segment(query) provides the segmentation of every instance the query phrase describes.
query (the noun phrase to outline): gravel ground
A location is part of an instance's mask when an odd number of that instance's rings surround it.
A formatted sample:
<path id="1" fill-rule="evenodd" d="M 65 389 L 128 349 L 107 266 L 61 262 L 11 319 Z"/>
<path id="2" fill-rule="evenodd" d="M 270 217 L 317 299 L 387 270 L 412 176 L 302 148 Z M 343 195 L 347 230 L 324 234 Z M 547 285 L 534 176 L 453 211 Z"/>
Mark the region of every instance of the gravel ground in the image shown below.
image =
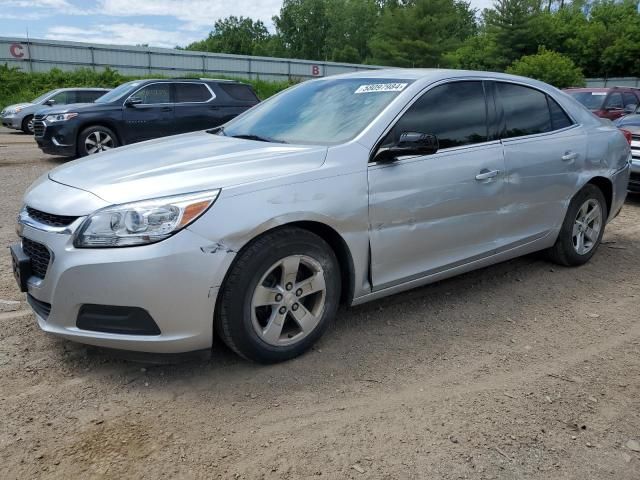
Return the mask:
<path id="1" fill-rule="evenodd" d="M 253 478 L 492 479 L 640 479 L 640 242 L 640 199 L 630 198 L 620 216 L 608 227 L 600 250 L 590 264 L 574 270 L 555 266 L 534 256 L 515 260 L 355 308 L 341 310 L 335 324 L 311 352 L 294 361 L 274 366 L 258 366 L 242 361 L 217 342 L 210 359 L 188 357 L 169 363 L 165 358 L 147 357 L 135 362 L 116 353 L 51 338 L 39 330 L 23 301 L 18 312 L 0 313 L 0 479 L 49 478 Z M 30 137 L 0 130 L 0 174 L 2 182 L 0 240 L 4 246 L 15 241 L 14 220 L 24 189 L 41 174 L 66 160 L 41 154 Z M 11 275 L 8 249 L 0 252 L 0 300 L 22 300 Z"/>

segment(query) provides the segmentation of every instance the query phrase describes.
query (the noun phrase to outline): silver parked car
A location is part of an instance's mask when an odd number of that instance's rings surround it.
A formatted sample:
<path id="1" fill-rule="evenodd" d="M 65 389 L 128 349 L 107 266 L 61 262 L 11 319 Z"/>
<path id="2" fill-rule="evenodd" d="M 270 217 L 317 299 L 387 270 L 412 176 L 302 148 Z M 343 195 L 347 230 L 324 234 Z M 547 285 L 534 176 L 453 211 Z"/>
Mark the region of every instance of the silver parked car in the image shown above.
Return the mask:
<path id="1" fill-rule="evenodd" d="M 4 108 L 0 113 L 0 123 L 6 127 L 22 131 L 29 134 L 34 134 L 33 121 L 35 113 L 48 107 L 55 105 L 62 105 L 80 103 L 92 103 L 97 99 L 110 90 L 102 88 L 62 88 L 50 91 L 29 102 L 11 105 Z"/>
<path id="2" fill-rule="evenodd" d="M 544 83 L 511 75 L 447 70 L 393 70 L 361 72 L 309 81 L 282 92 L 217 129 L 144 142 L 60 166 L 34 183 L 26 193 L 19 217 L 20 244 L 12 246 L 15 274 L 43 330 L 72 340 L 100 346 L 152 352 L 179 352 L 210 348 L 214 331 L 241 356 L 261 363 L 287 360 L 307 350 L 326 330 L 340 302 L 355 305 L 535 251 L 547 250 L 553 260 L 568 266 L 584 264 L 595 254 L 607 222 L 617 215 L 624 202 L 629 174 L 630 148 L 622 133 L 609 122 L 607 126 L 569 96 Z"/>

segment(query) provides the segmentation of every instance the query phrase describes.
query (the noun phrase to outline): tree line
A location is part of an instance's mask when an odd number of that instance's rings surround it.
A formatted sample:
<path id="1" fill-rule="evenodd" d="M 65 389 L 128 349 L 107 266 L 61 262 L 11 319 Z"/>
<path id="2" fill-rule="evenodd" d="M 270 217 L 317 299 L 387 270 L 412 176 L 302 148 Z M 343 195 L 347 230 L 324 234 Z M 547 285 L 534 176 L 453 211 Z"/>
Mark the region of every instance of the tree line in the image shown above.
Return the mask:
<path id="1" fill-rule="evenodd" d="M 464 0 L 284 0 L 279 14 L 273 17 L 274 32 L 270 32 L 262 21 L 232 16 L 216 21 L 208 37 L 184 47 L 189 50 L 407 67 L 435 67 L 514 72 L 542 79 L 561 87 L 579 84 L 587 77 L 640 76 L 640 17 L 639 0 L 495 0 L 493 6 L 480 12 Z"/>

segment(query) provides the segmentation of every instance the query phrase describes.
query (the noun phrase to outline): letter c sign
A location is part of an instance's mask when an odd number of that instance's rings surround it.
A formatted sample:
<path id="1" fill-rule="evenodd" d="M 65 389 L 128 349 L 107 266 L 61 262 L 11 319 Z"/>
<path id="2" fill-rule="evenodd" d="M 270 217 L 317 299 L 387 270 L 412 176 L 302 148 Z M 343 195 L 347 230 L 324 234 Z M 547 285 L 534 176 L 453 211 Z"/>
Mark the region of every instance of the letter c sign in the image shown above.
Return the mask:
<path id="1" fill-rule="evenodd" d="M 320 69 L 321 68 L 317 65 L 312 65 L 311 68 L 311 72 L 312 76 L 321 76 Z"/>
<path id="2" fill-rule="evenodd" d="M 24 46 L 18 43 L 14 43 L 9 46 L 9 49 L 11 56 L 17 59 L 22 59 L 25 55 L 24 50 Z"/>

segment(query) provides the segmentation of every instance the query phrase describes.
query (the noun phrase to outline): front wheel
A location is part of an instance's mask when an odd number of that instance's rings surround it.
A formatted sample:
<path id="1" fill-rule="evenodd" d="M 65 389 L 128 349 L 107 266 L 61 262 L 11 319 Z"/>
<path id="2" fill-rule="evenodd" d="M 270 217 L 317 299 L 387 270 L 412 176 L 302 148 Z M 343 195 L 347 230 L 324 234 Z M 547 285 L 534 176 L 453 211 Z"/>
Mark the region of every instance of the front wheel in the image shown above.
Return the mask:
<path id="1" fill-rule="evenodd" d="M 335 315 L 340 298 L 341 280 L 336 256 L 330 246 L 320 237 L 311 232 L 299 228 L 287 227 L 266 234 L 254 241 L 241 252 L 228 275 L 221 295 L 215 320 L 215 326 L 218 334 L 229 347 L 244 358 L 261 363 L 274 363 L 294 358 L 307 350 L 320 338 Z"/>
<path id="2" fill-rule="evenodd" d="M 570 204 L 564 221 L 555 244 L 549 251 L 551 259 L 557 263 L 567 266 L 577 266 L 586 263 L 595 253 L 601 241 L 605 227 L 608 213 L 605 199 L 600 189 L 593 185 L 588 184 L 573 198 Z"/>
<path id="3" fill-rule="evenodd" d="M 81 132 L 78 138 L 78 155 L 82 157 L 109 150 L 119 146 L 118 140 L 113 131 L 106 127 L 102 126 L 93 126 L 85 129 Z"/>
<path id="4" fill-rule="evenodd" d="M 34 126 L 33 124 L 34 120 L 34 116 L 32 115 L 27 115 L 23 120 L 21 125 L 21 129 L 24 133 L 32 135 L 34 134 Z"/>

